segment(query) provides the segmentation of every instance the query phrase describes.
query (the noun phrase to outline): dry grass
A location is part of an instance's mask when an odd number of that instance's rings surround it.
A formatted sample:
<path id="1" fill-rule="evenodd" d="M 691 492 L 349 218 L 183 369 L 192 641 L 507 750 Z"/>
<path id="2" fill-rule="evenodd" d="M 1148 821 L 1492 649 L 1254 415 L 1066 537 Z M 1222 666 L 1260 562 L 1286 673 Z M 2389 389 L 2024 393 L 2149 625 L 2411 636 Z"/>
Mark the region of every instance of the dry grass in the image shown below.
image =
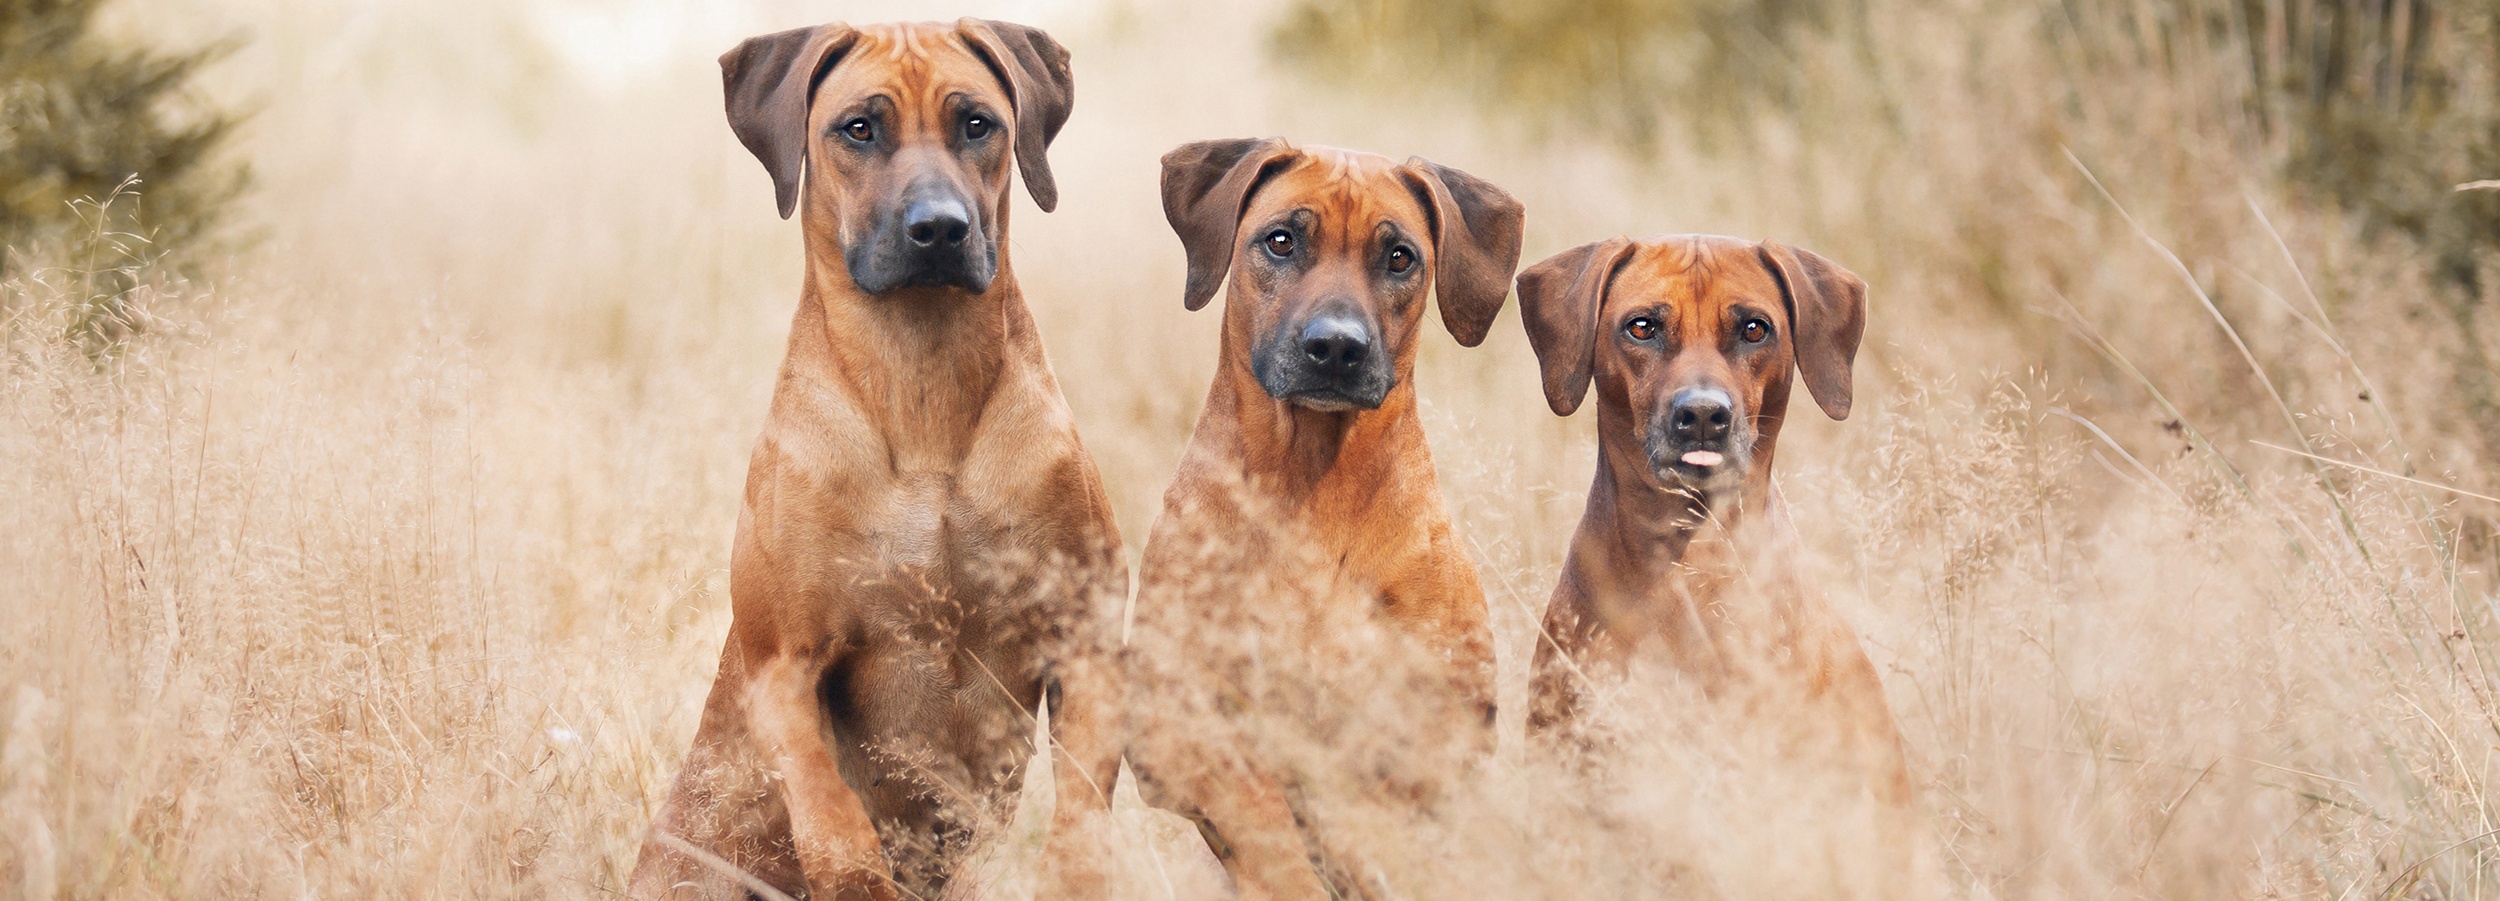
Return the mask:
<path id="1" fill-rule="evenodd" d="M 1081 102 L 1053 155 L 1066 200 L 1051 216 L 1021 205 L 1012 253 L 1132 547 L 1144 536 L 1212 369 L 1216 318 L 1180 310 L 1181 257 L 1154 203 L 1154 157 L 1185 139 L 1258 133 L 1433 157 L 1510 186 L 1531 209 L 1531 256 L 1627 230 L 1779 235 L 1856 268 L 1874 287 L 1856 417 L 1837 425 L 1800 410 L 1780 466 L 1819 579 L 1868 640 L 1905 730 L 1941 894 L 1981 897 L 2480 897 L 2500 889 L 2490 791 L 2500 742 L 2489 524 L 2500 504 L 2264 448 L 2258 441 L 2493 495 L 2493 474 L 2444 391 L 2447 336 L 2422 324 L 2420 255 L 2286 195 L 2188 71 L 2083 71 L 2034 39 L 2027 5 L 1876 3 L 1883 58 L 1806 45 L 1797 64 L 1885 104 L 1831 91 L 1818 113 L 1844 141 L 1778 139 L 1740 157 L 1667 142 L 1657 161 L 1630 163 L 1565 135 L 1515 135 L 1442 102 L 1294 80 L 1263 58 L 1265 10 L 1107 4 L 997 11 L 1047 26 L 1076 52 Z M 33 279 L 0 290 L 0 897 L 595 896 L 615 890 L 686 745 L 727 621 L 724 571 L 739 484 L 796 291 L 797 236 L 719 119 L 710 56 L 740 36 L 824 17 L 926 16 L 905 9 L 401 2 L 330 6 L 236 0 L 213 5 L 131 3 L 124 26 L 255 40 L 213 75 L 263 111 L 246 139 L 262 184 L 247 210 L 263 239 L 209 284 L 161 284 L 135 301 L 162 324 L 100 364 L 56 339 L 74 298 Z M 1621 705 L 1622 752 L 1585 773 L 1558 766 L 1516 740 L 1530 637 L 1592 466 L 1592 423 L 1545 413 L 1527 346 L 1508 313 L 1484 350 L 1429 337 L 1419 384 L 1447 495 L 1493 595 L 1506 714 L 1502 754 L 1422 821 L 1357 788 L 1319 791 L 1330 829 L 1393 897 L 1829 897 L 1866 882 L 1866 824 L 1671 697 Z"/>

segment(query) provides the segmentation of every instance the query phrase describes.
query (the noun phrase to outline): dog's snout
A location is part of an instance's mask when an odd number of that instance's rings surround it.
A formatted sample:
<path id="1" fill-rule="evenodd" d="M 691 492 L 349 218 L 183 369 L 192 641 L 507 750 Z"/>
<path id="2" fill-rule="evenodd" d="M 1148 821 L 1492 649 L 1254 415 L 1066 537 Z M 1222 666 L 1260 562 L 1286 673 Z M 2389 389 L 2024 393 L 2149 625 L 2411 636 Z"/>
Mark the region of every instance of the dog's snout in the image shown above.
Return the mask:
<path id="1" fill-rule="evenodd" d="M 1341 298 L 1329 298 L 1306 316 L 1289 317 L 1259 342 L 1253 353 L 1253 374 L 1270 396 L 1313 409 L 1331 411 L 1377 409 L 1397 380 L 1379 330 L 1355 303 Z"/>
<path id="2" fill-rule="evenodd" d="M 1372 341 L 1369 331 L 1359 320 L 1344 316 L 1321 316 L 1313 319 L 1304 326 L 1299 337 L 1299 346 L 1319 374 L 1333 378 L 1341 378 L 1358 373 L 1371 354 Z"/>
<path id="3" fill-rule="evenodd" d="M 904 225 L 907 238 L 919 248 L 952 247 L 962 245 L 970 231 L 968 206 L 959 198 L 940 195 L 919 198 L 910 203 L 904 212 Z"/>
<path id="4" fill-rule="evenodd" d="M 935 179 L 915 181 L 880 208 L 875 222 L 862 239 L 844 249 L 856 285 L 871 295 L 906 287 L 959 287 L 976 294 L 986 291 L 997 270 L 995 241 L 984 232 L 982 210 L 957 186 Z"/>
<path id="5" fill-rule="evenodd" d="M 1680 389 L 1670 400 L 1669 429 L 1671 436 L 1679 443 L 1689 445 L 1723 443 L 1733 429 L 1733 402 L 1725 391 L 1715 388 L 1697 388 Z"/>

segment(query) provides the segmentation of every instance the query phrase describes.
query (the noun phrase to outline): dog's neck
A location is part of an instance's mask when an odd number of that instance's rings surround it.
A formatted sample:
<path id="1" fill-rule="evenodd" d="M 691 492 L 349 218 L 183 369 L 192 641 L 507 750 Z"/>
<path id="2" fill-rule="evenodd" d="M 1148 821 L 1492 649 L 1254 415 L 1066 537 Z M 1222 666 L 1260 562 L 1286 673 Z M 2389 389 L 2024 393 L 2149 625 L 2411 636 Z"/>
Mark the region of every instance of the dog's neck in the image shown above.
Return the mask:
<path id="1" fill-rule="evenodd" d="M 1582 589 L 1604 634 L 1631 647 L 1662 645 L 1672 662 L 1707 688 L 1726 674 L 1725 628 L 1734 612 L 1720 607 L 1728 589 L 1743 577 L 1748 556 L 1741 541 L 1749 532 L 1748 524 L 1772 515 L 1769 476 L 1777 427 L 1757 441 L 1746 477 L 1737 488 L 1712 496 L 1700 496 L 1658 478 L 1637 441 L 1601 440 L 1598 464 L 1581 526 L 1573 541 L 1566 577 Z M 1628 413 L 1601 408 L 1598 426 L 1605 437 L 1637 435 Z"/>
<path id="2" fill-rule="evenodd" d="M 985 291 L 976 295 L 957 288 L 912 288 L 872 296 L 856 287 L 837 248 L 827 253 L 811 245 L 806 280 L 794 320 L 783 375 L 784 383 L 797 379 L 846 394 L 886 445 L 897 471 L 950 469 L 963 455 L 994 390 L 1008 378 L 1018 349 L 1038 340 L 1003 247 L 996 276 Z"/>

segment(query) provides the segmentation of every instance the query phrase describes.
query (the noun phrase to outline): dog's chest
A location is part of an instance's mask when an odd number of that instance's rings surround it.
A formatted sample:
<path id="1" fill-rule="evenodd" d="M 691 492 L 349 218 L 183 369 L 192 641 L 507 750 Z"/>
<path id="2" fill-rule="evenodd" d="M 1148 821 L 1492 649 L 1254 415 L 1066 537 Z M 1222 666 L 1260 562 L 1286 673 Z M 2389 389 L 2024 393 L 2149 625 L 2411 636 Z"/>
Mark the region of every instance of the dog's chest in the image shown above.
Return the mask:
<path id="1" fill-rule="evenodd" d="M 854 588 L 847 598 L 862 626 L 855 639 L 875 654 L 892 661 L 905 673 L 889 700 L 914 706 L 952 707 L 967 693 L 994 701 L 1003 681 L 1023 691 L 1016 675 L 995 670 L 1026 668 L 1052 608 L 1047 559 L 1026 541 L 1031 522 L 1019 529 L 949 473 L 899 474 L 877 504 L 871 527 L 861 536 L 868 560 L 852 576 Z"/>
<path id="2" fill-rule="evenodd" d="M 1010 561 L 999 558 L 1016 556 L 1013 543 L 1000 515 L 971 494 L 963 480 L 950 472 L 921 472 L 896 474 L 882 498 L 867 536 L 881 569 L 918 572 L 925 577 L 940 577 L 951 583 L 994 581 L 977 578 L 984 573 L 1003 578 L 1012 577 Z"/>
<path id="3" fill-rule="evenodd" d="M 962 511 L 957 510 L 956 481 L 951 475 L 934 473 L 900 474 L 884 497 L 871 539 L 876 545 L 877 555 L 887 568 L 938 571 L 949 569 L 947 563 L 977 549 L 965 547 L 956 532 L 965 526 L 978 527 L 978 522 L 963 522 Z"/>
<path id="4" fill-rule="evenodd" d="M 1033 565 L 1009 542 L 997 516 L 966 495 L 959 479 L 944 473 L 900 474 L 875 505 L 874 527 L 864 536 L 872 562 L 855 574 L 855 588 L 847 597 L 859 619 L 858 646 L 839 683 L 836 716 L 875 753 L 858 762 L 873 813 L 909 821 L 935 815 L 926 799 L 933 797 L 985 797 L 1011 773 L 1021 756 L 998 751 L 1016 744 L 1017 726 L 1037 694 L 1040 676 Z"/>

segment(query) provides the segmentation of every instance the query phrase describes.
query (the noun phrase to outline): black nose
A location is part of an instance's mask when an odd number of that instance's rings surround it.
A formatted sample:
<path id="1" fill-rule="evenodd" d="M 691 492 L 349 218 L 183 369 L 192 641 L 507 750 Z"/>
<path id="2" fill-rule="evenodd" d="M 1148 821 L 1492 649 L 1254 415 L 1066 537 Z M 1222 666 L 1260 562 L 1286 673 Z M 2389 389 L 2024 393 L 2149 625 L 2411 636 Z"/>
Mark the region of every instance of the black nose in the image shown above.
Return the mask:
<path id="1" fill-rule="evenodd" d="M 1359 321 L 1345 316 L 1320 316 L 1309 321 L 1300 334 L 1300 346 L 1317 373 L 1332 378 L 1341 378 L 1355 374 L 1368 357 L 1371 347 L 1370 331 Z"/>
<path id="2" fill-rule="evenodd" d="M 951 247 L 961 245 L 969 234 L 969 215 L 966 205 L 958 198 L 940 196 L 923 198 L 912 202 L 904 211 L 904 224 L 907 236 L 913 244 L 921 248 L 944 246 Z"/>
<path id="3" fill-rule="evenodd" d="M 1731 431 L 1733 421 L 1732 402 L 1728 394 L 1718 388 L 1687 388 L 1677 392 L 1671 399 L 1669 414 L 1670 436 L 1680 444 L 1688 446 L 1723 442 Z"/>

